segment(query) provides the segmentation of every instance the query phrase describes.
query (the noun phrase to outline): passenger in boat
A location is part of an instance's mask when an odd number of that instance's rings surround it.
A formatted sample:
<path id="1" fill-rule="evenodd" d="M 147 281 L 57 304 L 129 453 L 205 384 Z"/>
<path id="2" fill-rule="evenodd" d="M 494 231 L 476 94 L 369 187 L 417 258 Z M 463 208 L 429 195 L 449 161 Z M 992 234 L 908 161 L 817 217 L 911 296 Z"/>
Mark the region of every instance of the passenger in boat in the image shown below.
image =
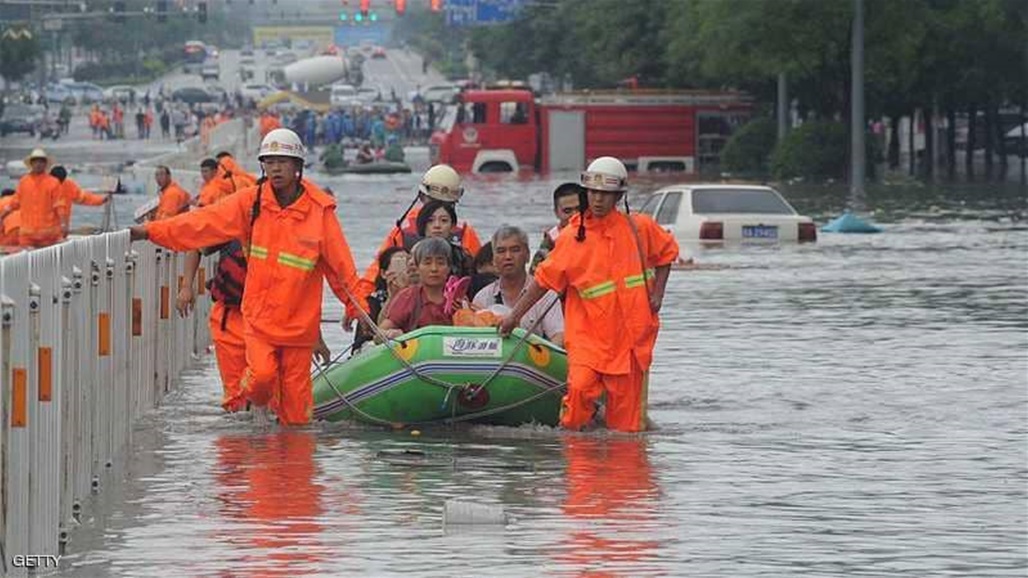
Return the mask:
<path id="1" fill-rule="evenodd" d="M 417 221 L 417 237 L 404 236 L 404 246 L 412 248 L 417 241 L 426 238 L 437 238 L 445 240 L 451 245 L 452 254 L 451 263 L 451 274 L 458 277 L 471 276 L 474 271 L 473 258 L 460 244 L 453 234 L 453 229 L 457 221 L 455 206 L 451 203 L 447 203 L 433 200 L 426 204 L 419 214 Z"/>
<path id="2" fill-rule="evenodd" d="M 131 228 L 132 240 L 150 239 L 157 244 L 178 251 L 202 248 L 238 239 L 249 255 L 241 306 L 245 327 L 245 354 L 247 365 L 240 389 L 256 408 L 270 407 L 278 416 L 281 424 L 298 425 L 310 422 L 313 404 L 310 370 L 313 352 L 320 333 L 323 284 L 326 280 L 338 298 L 346 304 L 349 316 L 357 316 L 356 307 L 365 308 L 364 302 L 356 297 L 357 277 L 349 247 L 337 217 L 335 200 L 302 176 L 307 151 L 299 137 L 289 129 L 275 129 L 262 140 L 258 156 L 267 179 L 256 186 L 238 192 L 210 206 L 173 218 Z"/>
<path id="3" fill-rule="evenodd" d="M 628 432 L 642 431 L 646 426 L 646 379 L 659 326 L 659 313 L 670 268 L 678 257 L 679 249 L 674 237 L 647 215 L 633 215 L 619 212 L 615 204 L 623 199 L 627 189 L 627 172 L 621 161 L 612 157 L 599 157 L 581 174 L 581 184 L 587 191 L 587 203 L 561 233 L 552 252 L 537 268 L 534 277 L 510 314 L 500 322 L 499 333 L 507 336 L 537 301 L 549 290 L 568 293 L 565 308 L 568 359 L 568 391 L 562 402 L 561 425 L 572 430 L 579 430 L 593 420 L 597 401 L 606 393 L 606 426 L 611 429 Z"/>
<path id="4" fill-rule="evenodd" d="M 495 232 L 491 242 L 493 246 L 493 262 L 500 278 L 474 294 L 473 305 L 480 310 L 489 309 L 498 306 L 508 311 L 513 308 L 527 288 L 528 278 L 526 267 L 530 250 L 527 235 L 523 230 L 515 226 L 503 225 Z M 534 304 L 521 319 L 520 326 L 562 347 L 564 343 L 564 319 L 559 297 L 555 292 L 549 291 L 545 296 Z"/>
<path id="5" fill-rule="evenodd" d="M 532 275 L 539 263 L 546 258 L 553 248 L 561 230 L 566 227 L 572 216 L 580 210 L 580 206 L 585 203 L 585 190 L 576 182 L 567 182 L 558 186 L 553 192 L 553 209 L 558 222 L 554 227 L 543 233 L 543 238 L 538 249 L 532 258 L 529 271 Z"/>
<path id="6" fill-rule="evenodd" d="M 425 172 L 419 185 L 417 196 L 406 213 L 396 223 L 378 249 L 376 255 L 381 253 L 390 246 L 404 246 L 405 235 L 417 235 L 417 218 L 424 204 L 432 200 L 437 200 L 452 204 L 456 204 L 464 194 L 460 175 L 449 165 L 435 165 Z M 481 242 L 474 228 L 467 221 L 461 221 L 453 228 L 452 237 L 458 239 L 462 247 L 473 256 L 481 249 Z M 359 298 L 364 298 L 374 291 L 375 281 L 378 275 L 377 257 L 366 270 L 360 281 L 360 291 Z M 349 318 L 344 321 L 344 327 L 352 327 L 353 319 Z"/>
<path id="7" fill-rule="evenodd" d="M 379 256 L 379 267 L 381 272 L 376 282 L 376 289 L 367 299 L 370 318 L 380 324 L 385 318 L 385 313 L 395 296 L 411 284 L 410 271 L 412 264 L 409 251 L 403 247 L 391 247 Z M 366 342 L 374 339 L 374 333 L 370 328 L 361 324 L 358 328 L 352 348 L 354 352 Z"/>
<path id="8" fill-rule="evenodd" d="M 375 155 L 369 142 L 364 142 L 356 153 L 355 164 L 368 164 L 374 162 L 375 158 Z"/>
<path id="9" fill-rule="evenodd" d="M 420 282 L 400 291 L 391 301 L 380 327 L 386 337 L 393 339 L 403 334 L 425 326 L 436 325 L 452 326 L 452 316 L 446 313 L 444 291 L 447 280 L 450 276 L 452 249 L 451 244 L 442 239 L 431 237 L 419 241 L 411 251 Z"/>
<path id="10" fill-rule="evenodd" d="M 469 296 L 473 297 L 484 287 L 497 280 L 498 277 L 496 268 L 493 262 L 494 256 L 492 246 L 492 241 L 485 243 L 474 259 L 474 272 L 468 292 Z"/>

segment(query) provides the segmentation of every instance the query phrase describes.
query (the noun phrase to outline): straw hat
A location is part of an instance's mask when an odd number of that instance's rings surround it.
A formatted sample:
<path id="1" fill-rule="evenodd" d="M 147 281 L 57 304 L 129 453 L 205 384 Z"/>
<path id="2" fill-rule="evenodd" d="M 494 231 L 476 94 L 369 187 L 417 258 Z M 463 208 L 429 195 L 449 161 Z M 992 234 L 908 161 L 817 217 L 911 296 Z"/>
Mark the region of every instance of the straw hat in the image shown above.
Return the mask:
<path id="1" fill-rule="evenodd" d="M 31 160 L 38 158 L 42 158 L 46 160 L 47 167 L 48 169 L 54 160 L 48 155 L 44 149 L 40 148 L 34 148 L 30 153 L 24 160 L 25 167 L 30 167 Z"/>

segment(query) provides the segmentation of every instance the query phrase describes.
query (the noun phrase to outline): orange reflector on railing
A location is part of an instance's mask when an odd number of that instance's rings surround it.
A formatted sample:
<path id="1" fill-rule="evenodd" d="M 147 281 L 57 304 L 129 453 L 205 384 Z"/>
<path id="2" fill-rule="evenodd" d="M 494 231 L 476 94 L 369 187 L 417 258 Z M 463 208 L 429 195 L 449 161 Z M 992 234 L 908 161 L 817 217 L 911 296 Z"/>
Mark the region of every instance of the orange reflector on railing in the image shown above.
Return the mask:
<path id="1" fill-rule="evenodd" d="M 111 338 L 110 331 L 110 313 L 100 313 L 98 320 L 98 353 L 100 357 L 105 357 L 110 355 Z"/>
<path id="2" fill-rule="evenodd" d="M 12 372 L 12 404 L 11 423 L 12 427 L 27 427 L 27 371 L 23 368 L 14 368 Z"/>
<path id="3" fill-rule="evenodd" d="M 132 303 L 132 336 L 140 336 L 143 334 L 142 325 L 142 298 L 133 298 Z"/>
<path id="4" fill-rule="evenodd" d="M 170 291 L 168 286 L 162 286 L 160 289 L 160 319 L 170 319 Z"/>
<path id="5" fill-rule="evenodd" d="M 39 391 L 38 396 L 39 400 L 48 402 L 52 400 L 52 348 L 48 347 L 40 347 L 38 351 L 38 361 Z"/>

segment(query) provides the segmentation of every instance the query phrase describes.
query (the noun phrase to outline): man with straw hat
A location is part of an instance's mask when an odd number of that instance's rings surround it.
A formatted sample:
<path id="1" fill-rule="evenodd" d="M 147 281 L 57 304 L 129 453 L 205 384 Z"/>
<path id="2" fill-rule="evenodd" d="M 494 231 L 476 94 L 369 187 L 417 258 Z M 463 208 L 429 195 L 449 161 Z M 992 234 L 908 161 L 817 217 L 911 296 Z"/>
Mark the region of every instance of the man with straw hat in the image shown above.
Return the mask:
<path id="1" fill-rule="evenodd" d="M 13 198 L 6 207 L 0 210 L 0 219 L 6 218 L 12 211 L 20 209 L 21 221 L 19 236 L 19 245 L 25 247 L 45 247 L 61 241 L 65 234 L 61 219 L 63 204 L 60 181 L 48 173 L 52 160 L 42 148 L 36 148 L 26 158 L 24 162 L 31 171 L 20 179 Z"/>

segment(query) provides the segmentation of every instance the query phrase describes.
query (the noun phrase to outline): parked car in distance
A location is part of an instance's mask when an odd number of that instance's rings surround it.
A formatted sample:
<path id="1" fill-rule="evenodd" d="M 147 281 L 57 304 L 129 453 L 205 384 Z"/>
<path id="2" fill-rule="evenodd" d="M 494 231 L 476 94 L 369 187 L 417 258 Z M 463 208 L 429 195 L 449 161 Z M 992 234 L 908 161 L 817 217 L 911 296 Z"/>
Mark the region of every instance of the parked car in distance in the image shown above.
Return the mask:
<path id="1" fill-rule="evenodd" d="M 200 74 L 203 80 L 218 80 L 220 77 L 220 64 L 218 60 L 214 58 L 209 58 L 203 63 Z"/>
<path id="2" fill-rule="evenodd" d="M 267 96 L 275 92 L 274 88 L 266 84 L 245 84 L 240 89 L 240 93 L 244 99 L 251 99 L 255 101 L 259 101 L 263 99 Z"/>
<path id="3" fill-rule="evenodd" d="M 64 103 L 75 104 L 75 96 L 66 84 L 56 83 L 47 86 L 44 90 L 44 97 L 48 102 L 55 103 Z"/>
<path id="4" fill-rule="evenodd" d="M 117 101 L 122 103 L 126 103 L 138 96 L 137 90 L 133 87 L 125 85 L 116 85 L 104 89 L 104 99 L 110 101 Z"/>
<path id="5" fill-rule="evenodd" d="M 69 93 L 77 104 L 89 104 L 103 101 L 104 97 L 103 89 L 97 85 L 89 82 L 73 82 L 63 82 L 56 86 L 62 87 Z"/>
<path id="6" fill-rule="evenodd" d="M 344 107 L 353 106 L 359 106 L 363 103 L 357 98 L 357 91 L 352 85 L 346 84 L 332 84 L 330 91 L 330 102 L 331 106 L 340 106 Z"/>
<path id="7" fill-rule="evenodd" d="M 380 46 L 377 46 L 372 49 L 371 58 L 376 59 L 382 59 L 386 58 L 386 52 L 384 48 Z"/>
<path id="8" fill-rule="evenodd" d="M 253 50 L 249 49 L 243 49 L 240 53 L 240 65 L 255 65 L 255 56 Z"/>
<path id="9" fill-rule="evenodd" d="M 680 184 L 662 188 L 651 195 L 638 211 L 653 217 L 661 226 L 674 233 L 679 241 L 685 243 L 718 243 L 728 241 L 754 243 L 770 243 L 782 241 L 816 242 L 818 228 L 810 218 L 799 214 L 775 189 L 765 186 L 734 184 Z"/>
<path id="10" fill-rule="evenodd" d="M 389 94 L 385 92 L 379 86 L 363 86 L 357 90 L 355 98 L 363 105 L 370 105 L 380 101 Z"/>
<path id="11" fill-rule="evenodd" d="M 182 102 L 188 104 L 193 104 L 213 102 L 215 98 L 209 93 L 203 89 L 195 87 L 185 87 L 175 90 L 172 94 L 172 100 Z"/>
<path id="12" fill-rule="evenodd" d="M 30 136 L 35 136 L 37 128 L 42 120 L 44 112 L 44 108 L 40 105 L 35 105 L 19 104 L 15 103 L 6 105 L 0 118 L 0 136 L 5 136 L 12 133 L 26 133 Z"/>

